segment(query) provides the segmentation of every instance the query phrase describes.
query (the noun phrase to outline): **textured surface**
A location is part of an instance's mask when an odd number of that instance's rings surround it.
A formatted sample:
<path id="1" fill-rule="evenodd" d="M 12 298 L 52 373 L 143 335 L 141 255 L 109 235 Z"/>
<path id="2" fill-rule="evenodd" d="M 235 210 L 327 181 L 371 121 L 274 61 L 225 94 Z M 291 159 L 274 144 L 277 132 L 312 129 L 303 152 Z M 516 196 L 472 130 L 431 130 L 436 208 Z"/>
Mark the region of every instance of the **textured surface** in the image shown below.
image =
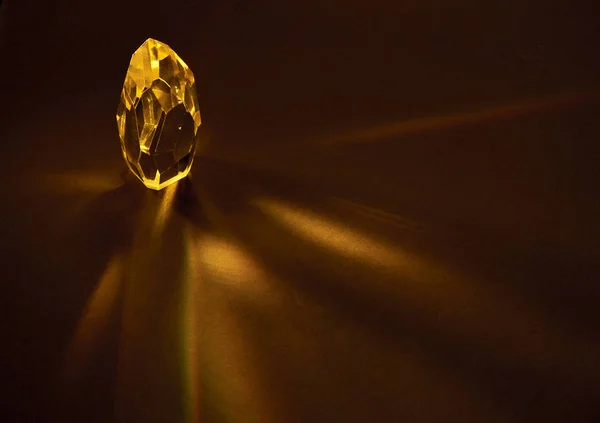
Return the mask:
<path id="1" fill-rule="evenodd" d="M 598 423 L 600 387 L 600 283 L 600 216 L 598 135 L 600 59 L 597 40 L 597 1 L 499 0 L 197 0 L 108 0 L 100 4 L 75 0 L 6 0 L 0 62 L 0 161 L 5 179 L 0 186 L 0 402 L 0 422 L 111 423 L 455 423 Z M 197 137 L 212 142 L 196 156 L 190 176 L 158 192 L 145 188 L 124 165 L 113 113 L 132 50 L 150 36 L 168 42 L 194 71 L 203 118 Z"/>
<path id="2" fill-rule="evenodd" d="M 147 39 L 132 56 L 125 80 L 117 113 L 117 123 L 124 157 L 130 169 L 147 187 L 159 190 L 185 177 L 191 168 L 195 152 L 195 137 L 201 121 L 194 76 L 190 69 L 168 45 L 153 39 Z"/>

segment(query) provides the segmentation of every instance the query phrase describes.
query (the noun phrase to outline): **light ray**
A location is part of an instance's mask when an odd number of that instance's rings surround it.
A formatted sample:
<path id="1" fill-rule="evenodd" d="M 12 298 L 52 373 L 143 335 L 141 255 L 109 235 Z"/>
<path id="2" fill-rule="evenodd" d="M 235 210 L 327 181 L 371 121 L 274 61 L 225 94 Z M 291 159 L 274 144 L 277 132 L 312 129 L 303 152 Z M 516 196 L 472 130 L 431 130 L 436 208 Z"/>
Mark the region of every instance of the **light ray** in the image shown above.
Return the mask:
<path id="1" fill-rule="evenodd" d="M 153 232 L 154 236 L 160 236 L 164 228 L 165 223 L 170 215 L 171 213 L 177 187 L 178 183 L 175 183 L 163 189 L 163 191 L 158 195 L 162 195 L 159 206 L 154 223 Z"/>
<path id="2" fill-rule="evenodd" d="M 266 275 L 261 268 L 244 249 L 234 242 L 221 237 L 195 231 L 194 236 L 188 235 L 189 266 L 190 274 L 187 280 L 187 297 L 185 302 L 184 325 L 186 329 L 185 346 L 188 390 L 190 399 L 189 421 L 196 423 L 199 415 L 200 405 L 200 377 L 209 379 L 212 390 L 219 393 L 225 403 L 221 412 L 231 417 L 233 421 L 264 422 L 279 421 L 271 417 L 273 412 L 263 389 L 257 383 L 261 378 L 256 372 L 254 361 L 250 359 L 237 318 L 231 314 L 230 301 L 241 295 L 254 304 L 262 307 L 270 305 L 267 301 L 276 299 L 265 284 Z M 249 413 L 243 416 L 231 409 L 230 405 L 243 399 Z M 208 375 L 201 375 L 199 365 L 201 358 L 210 364 L 210 371 Z M 210 322 L 200 320 L 207 315 L 211 317 Z"/>
<path id="3" fill-rule="evenodd" d="M 90 363 L 101 339 L 102 335 L 115 308 L 123 274 L 123 261 L 121 255 L 115 255 L 108 264 L 88 302 L 80 319 L 69 348 L 67 356 L 67 377 L 81 374 Z"/>
<path id="4" fill-rule="evenodd" d="M 157 413 L 188 413 L 187 402 L 182 402 L 183 396 L 167 399 L 162 406 L 155 400 L 162 397 L 164 391 L 178 389 L 186 393 L 183 374 L 188 363 L 184 361 L 187 352 L 182 349 L 185 326 L 182 326 L 187 273 L 185 226 L 180 218 L 173 213 L 176 189 L 175 184 L 159 192 L 147 190 L 146 206 L 142 212 L 136 215 L 135 230 L 126 257 L 126 275 L 123 295 L 115 393 L 115 412 L 121 419 L 128 420 L 137 415 L 150 416 Z M 179 355 L 174 361 L 169 355 L 175 352 Z M 138 378 L 139 374 L 144 374 L 143 381 Z"/>
<path id="5" fill-rule="evenodd" d="M 410 255 L 384 243 L 370 238 L 329 219 L 320 216 L 310 211 L 291 206 L 281 201 L 266 199 L 257 199 L 254 204 L 264 212 L 285 224 L 298 234 L 350 258 L 370 264 L 394 269 L 399 266 L 414 266 L 414 259 Z"/>
<path id="6" fill-rule="evenodd" d="M 365 129 L 361 129 L 316 141 L 317 144 L 330 145 L 375 141 L 388 138 L 442 130 L 490 121 L 509 119 L 550 109 L 570 106 L 600 98 L 600 90 L 595 88 L 587 90 L 571 92 L 552 96 L 540 99 L 527 100 L 516 104 L 502 105 L 482 110 L 468 112 L 425 117 L 399 121 L 389 124 L 384 124 Z"/>
<path id="7" fill-rule="evenodd" d="M 521 363 L 525 358 L 532 368 L 551 368 L 557 372 L 571 372 L 573 357 L 577 357 L 583 371 L 590 366 L 591 354 L 597 347 L 588 343 L 569 332 L 548 324 L 553 319 L 533 304 L 524 301 L 496 280 L 492 284 L 455 271 L 437 262 L 417 255 L 399 247 L 369 237 L 353 229 L 308 210 L 271 198 L 259 198 L 253 203 L 263 212 L 292 231 L 295 235 L 327 248 L 355 262 L 360 262 L 372 269 L 374 275 L 363 288 L 365 293 L 382 292 L 387 296 L 394 295 L 395 300 L 402 301 L 406 311 L 410 310 L 416 318 L 434 326 L 443 326 L 446 333 L 456 339 L 461 339 L 484 350 L 486 354 L 495 354 L 514 363 Z M 350 285 L 356 283 L 356 274 L 342 267 L 335 270 L 351 276 L 347 281 Z M 378 283 L 378 275 L 387 274 L 383 283 Z M 499 345 L 495 340 L 499 337 L 508 341 Z M 508 310 L 499 320 L 497 312 Z M 563 345 L 571 345 L 571 351 L 565 352 Z M 536 332 L 536 336 L 532 336 L 532 327 Z"/>
<path id="8" fill-rule="evenodd" d="M 377 220 L 396 227 L 413 231 L 420 231 L 424 229 L 422 225 L 418 222 L 405 217 L 398 214 L 387 212 L 378 208 L 337 197 L 331 197 L 332 202 L 337 205 L 339 205 L 356 213 L 367 217 L 371 219 Z"/>
<path id="9" fill-rule="evenodd" d="M 201 330 L 200 313 L 199 308 L 201 304 L 200 298 L 202 285 L 202 279 L 199 270 L 198 264 L 193 253 L 195 244 L 190 228 L 186 226 L 186 246 L 185 251 L 187 264 L 183 279 L 185 284 L 184 290 L 183 319 L 184 334 L 182 350 L 184 354 L 185 371 L 184 378 L 187 384 L 188 406 L 186 419 L 188 423 L 200 423 L 201 402 L 200 365 Z"/>
<path id="10" fill-rule="evenodd" d="M 46 174 L 40 178 L 42 182 L 43 191 L 59 195 L 75 195 L 98 194 L 112 190 L 122 185 L 123 181 L 118 175 L 114 175 L 106 172 L 73 171 L 75 172 L 62 172 Z"/>
<path id="11" fill-rule="evenodd" d="M 232 292 L 250 297 L 255 301 L 262 302 L 271 295 L 265 283 L 267 276 L 254 258 L 249 255 L 239 244 L 221 237 L 206 234 L 202 238 L 202 242 L 197 244 L 194 254 L 195 258 L 207 276 L 214 282 L 218 282 L 220 286 Z"/>

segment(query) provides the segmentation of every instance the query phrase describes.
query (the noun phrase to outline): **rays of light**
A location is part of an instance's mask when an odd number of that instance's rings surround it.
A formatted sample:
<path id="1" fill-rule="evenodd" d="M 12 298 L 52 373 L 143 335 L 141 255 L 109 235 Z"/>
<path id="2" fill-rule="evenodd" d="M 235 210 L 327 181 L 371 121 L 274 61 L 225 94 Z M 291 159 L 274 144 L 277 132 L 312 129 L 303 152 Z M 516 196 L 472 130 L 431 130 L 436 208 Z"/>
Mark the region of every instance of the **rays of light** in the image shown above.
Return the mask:
<path id="1" fill-rule="evenodd" d="M 400 248 L 371 238 L 338 222 L 297 206 L 272 198 L 259 198 L 253 203 L 266 214 L 286 227 L 296 235 L 350 259 L 370 266 L 378 275 L 383 271 L 392 277 L 397 283 L 376 284 L 378 278 L 374 275 L 368 286 L 364 286 L 365 293 L 380 289 L 387 295 L 394 295 L 396 300 L 402 301 L 406 310 L 412 310 L 416 321 L 421 320 L 432 326 L 442 326 L 448 335 L 456 339 L 462 339 L 488 354 L 495 354 L 514 363 L 522 363 L 525 359 L 532 368 L 550 367 L 558 372 L 571 370 L 571 354 L 561 355 L 565 350 L 560 345 L 571 345 L 574 356 L 582 357 L 582 367 L 589 365 L 590 352 L 597 350 L 570 333 L 547 323 L 553 320 L 533 304 L 508 291 L 501 283 L 478 280 L 448 268 L 443 265 Z M 496 341 L 499 336 L 506 341 L 500 346 Z M 501 310 L 507 310 L 506 314 L 498 319 Z M 535 336 L 532 336 L 531 328 L 535 328 Z M 354 276 L 348 282 L 355 283 Z"/>
<path id="2" fill-rule="evenodd" d="M 76 172 L 65 172 L 46 174 L 41 178 L 43 189 L 54 194 L 67 195 L 98 194 L 112 190 L 120 186 L 123 182 L 117 173 L 115 175 L 105 172 L 98 172 L 78 171 Z"/>
<path id="3" fill-rule="evenodd" d="M 232 314 L 231 301 L 241 295 L 255 305 L 266 306 L 266 299 L 273 299 L 264 284 L 266 276 L 259 264 L 235 242 L 221 237 L 195 231 L 194 236 L 188 235 L 189 267 L 184 315 L 186 363 L 186 376 L 190 400 L 189 421 L 197 423 L 200 407 L 200 376 L 209 380 L 211 388 L 220 398 L 218 405 L 212 404 L 233 421 L 262 422 L 281 421 L 272 417 L 273 410 L 259 382 L 261 378 L 243 340 L 244 336 L 236 315 Z M 202 358 L 211 365 L 208 375 L 200 375 L 199 363 Z M 239 415 L 239 401 L 243 401 L 247 414 Z M 211 321 L 202 321 L 208 315 Z"/>
<path id="4" fill-rule="evenodd" d="M 173 207 L 173 204 L 177 187 L 177 184 L 172 184 L 164 189 L 160 194 L 162 195 L 157 213 L 155 219 L 154 223 L 153 232 L 155 236 L 160 236 L 164 228 L 165 223 L 170 215 Z"/>
<path id="5" fill-rule="evenodd" d="M 197 185 L 195 189 L 209 220 L 220 235 L 195 229 L 193 236 L 188 236 L 190 274 L 195 276 L 189 277 L 184 324 L 186 328 L 187 358 L 187 378 L 191 401 L 191 416 L 198 415 L 200 392 L 199 376 L 204 379 L 219 402 L 212 405 L 230 421 L 237 421 L 269 423 L 283 420 L 273 417 L 277 413 L 273 404 L 260 382 L 262 378 L 253 356 L 245 343 L 244 329 L 233 311 L 238 300 L 247 301 L 255 306 L 266 307 L 278 300 L 278 295 L 271 290 L 270 279 L 259 262 L 236 240 L 234 227 L 212 199 L 209 192 Z M 211 366 L 201 369 L 210 373 L 201 375 L 198 363 L 200 359 Z M 210 315 L 210 321 L 201 320 Z"/>
<path id="6" fill-rule="evenodd" d="M 420 231 L 424 229 L 422 225 L 415 221 L 407 218 L 398 214 L 387 212 L 378 208 L 359 203 L 338 197 L 330 197 L 332 202 L 361 215 L 366 216 L 367 218 L 383 222 L 388 225 L 391 225 L 396 227 L 413 231 Z"/>
<path id="7" fill-rule="evenodd" d="M 579 91 L 556 95 L 544 98 L 525 101 L 519 103 L 492 107 L 487 109 L 461 113 L 426 117 L 400 121 L 389 124 L 380 125 L 365 129 L 346 133 L 319 141 L 318 144 L 331 145 L 350 143 L 375 141 L 388 138 L 434 131 L 439 131 L 451 128 L 498 120 L 508 119 L 559 107 L 565 107 L 599 98 L 600 92 L 597 88 L 591 90 Z"/>
<path id="8" fill-rule="evenodd" d="M 288 420 L 282 416 L 276 403 L 273 399 L 273 394 L 266 391 L 262 384 L 264 376 L 257 364 L 261 360 L 247 343 L 247 329 L 240 321 L 240 316 L 231 312 L 231 305 L 223 304 L 216 313 L 219 322 L 211 331 L 211 345 L 208 352 L 210 361 L 216 374 L 213 381 L 215 390 L 220 396 L 219 407 L 229 422 L 268 423 L 282 422 Z"/>
<path id="9" fill-rule="evenodd" d="M 123 274 L 123 258 L 119 255 L 115 255 L 109 262 L 88 302 L 80 319 L 69 348 L 67 359 L 67 375 L 71 376 L 79 374 L 86 368 L 93 356 L 103 332 L 106 328 L 111 315 L 115 308 Z"/>
<path id="10" fill-rule="evenodd" d="M 263 301 L 269 295 L 268 288 L 264 283 L 266 276 L 259 264 L 237 243 L 223 238 L 207 234 L 202 237 L 202 242 L 198 243 L 194 252 L 195 258 L 206 274 L 214 282 L 218 282 L 220 286 L 230 291 L 251 297 L 254 301 Z"/>
<path id="11" fill-rule="evenodd" d="M 196 191 L 203 205 L 204 210 L 211 222 L 223 233 L 227 234 L 227 238 L 205 233 L 200 235 L 202 242 L 195 244 L 193 255 L 194 260 L 213 281 L 218 281 L 221 286 L 251 295 L 259 295 L 260 290 L 259 285 L 265 279 L 265 275 L 257 262 L 239 243 L 233 240 L 235 231 L 231 224 L 214 202 L 208 192 L 201 187 L 197 187 Z"/>
<path id="12" fill-rule="evenodd" d="M 184 379 L 187 384 L 188 406 L 186 419 L 188 423 L 200 423 L 201 404 L 200 373 L 199 365 L 200 361 L 201 326 L 199 309 L 200 303 L 201 278 L 198 265 L 193 253 L 195 243 L 190 232 L 189 228 L 186 228 L 186 246 L 185 250 L 187 267 L 184 273 L 184 281 L 185 285 L 184 290 L 183 321 L 184 333 L 182 350 L 184 354 Z"/>
<path id="13" fill-rule="evenodd" d="M 112 174 L 109 172 L 77 171 L 67 171 L 63 172 L 49 173 L 33 176 L 37 180 L 29 184 L 36 189 L 40 189 L 43 195 L 56 195 L 70 197 L 68 202 L 64 202 L 68 207 L 66 212 L 65 220 L 68 225 L 77 215 L 90 199 L 104 194 L 114 190 L 123 185 L 123 179 L 117 174 Z"/>
<path id="14" fill-rule="evenodd" d="M 210 382 L 213 390 L 218 393 L 220 399 L 217 408 L 231 421 L 264 422 L 272 422 L 268 398 L 264 397 L 264 391 L 258 382 L 262 379 L 244 342 L 245 337 L 237 317 L 232 312 L 229 296 L 219 289 L 215 289 L 211 292 L 209 309 L 211 317 L 216 319 L 206 326 L 207 342 L 203 349 L 212 368 Z M 217 286 L 231 288 L 231 282 L 239 288 L 252 279 L 252 275 L 247 273 L 248 258 L 226 241 L 218 238 L 202 237 L 195 245 L 194 260 L 211 284 L 217 282 Z M 240 415 L 240 405 L 245 411 Z M 242 260 L 236 264 L 237 259 Z"/>
<path id="15" fill-rule="evenodd" d="M 162 406 L 156 400 L 167 389 L 180 389 L 185 392 L 181 370 L 187 366 L 181 340 L 185 328 L 181 326 L 180 311 L 185 307 L 183 302 L 186 287 L 184 278 L 188 272 L 184 225 L 181 219 L 173 213 L 176 188 L 175 184 L 157 193 L 147 189 L 145 207 L 141 212 L 136 214 L 135 229 L 126 256 L 126 275 L 123 293 L 115 391 L 115 412 L 120 419 L 127 420 L 140 413 L 147 418 L 154 413 L 180 413 L 186 410 L 178 399 L 168 398 Z M 178 354 L 177 361 L 168 358 L 173 351 Z M 140 374 L 144 375 L 143 380 L 139 379 Z"/>
<path id="16" fill-rule="evenodd" d="M 295 233 L 347 257 L 373 265 L 382 266 L 389 268 L 394 268 L 400 266 L 407 267 L 414 266 L 414 260 L 410 255 L 394 247 L 373 239 L 330 219 L 318 215 L 310 211 L 289 205 L 284 202 L 265 198 L 257 199 L 254 203 L 260 210 L 291 228 Z"/>

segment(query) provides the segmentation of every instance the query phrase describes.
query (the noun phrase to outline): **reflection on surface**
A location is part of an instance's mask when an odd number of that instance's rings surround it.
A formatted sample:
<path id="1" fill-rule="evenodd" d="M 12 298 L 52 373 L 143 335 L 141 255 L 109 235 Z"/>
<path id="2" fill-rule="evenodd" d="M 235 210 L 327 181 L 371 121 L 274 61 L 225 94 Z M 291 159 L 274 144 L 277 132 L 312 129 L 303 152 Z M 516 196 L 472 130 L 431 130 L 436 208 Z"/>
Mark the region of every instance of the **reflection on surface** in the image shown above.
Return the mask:
<path id="1" fill-rule="evenodd" d="M 422 231 L 424 228 L 416 221 L 395 213 L 386 212 L 385 210 L 362 204 L 342 198 L 336 197 L 331 197 L 332 203 L 339 205 L 350 211 L 366 217 L 370 220 L 382 222 L 400 229 L 405 229 L 413 231 Z"/>
<path id="2" fill-rule="evenodd" d="M 106 334 L 107 324 L 112 314 L 115 313 L 123 276 L 123 259 L 119 253 L 111 259 L 96 286 L 81 317 L 71 343 L 66 362 L 67 379 L 74 379 L 79 375 L 83 374 L 93 358 L 98 348 L 98 343 Z"/>
<path id="3" fill-rule="evenodd" d="M 132 243 L 125 260 L 126 270 L 121 315 L 121 329 L 119 333 L 115 409 L 118 418 L 127 421 L 141 421 L 155 418 L 164 421 L 169 416 L 177 421 L 183 421 L 186 412 L 184 406 L 187 399 L 185 380 L 186 371 L 184 335 L 186 329 L 183 325 L 185 316 L 181 306 L 186 294 L 185 277 L 189 274 L 184 222 L 172 213 L 178 183 L 159 193 L 145 189 L 146 205 L 137 215 Z"/>
<path id="4" fill-rule="evenodd" d="M 269 292 L 265 292 L 265 281 L 267 277 L 257 261 L 250 256 L 242 247 L 231 241 L 207 233 L 199 236 L 191 250 L 191 254 L 195 265 L 202 269 L 203 274 L 214 283 L 220 284 L 224 287 L 240 294 L 250 296 L 253 301 L 261 302 L 267 300 Z"/>
<path id="5" fill-rule="evenodd" d="M 187 404 L 185 411 L 185 423 L 201 423 L 201 383 L 202 379 L 200 369 L 201 361 L 202 337 L 201 314 L 202 308 L 202 285 L 203 281 L 198 264 L 195 258 L 194 249 L 195 241 L 188 228 L 186 232 L 187 271 L 184 277 L 184 297 L 182 303 L 182 324 L 183 328 L 182 345 L 184 357 L 184 380 L 186 387 L 185 397 Z"/>
<path id="6" fill-rule="evenodd" d="M 168 218 L 173 206 L 177 185 L 173 184 L 164 189 L 163 192 L 160 193 L 162 198 L 160 201 L 159 209 L 158 209 L 155 220 L 153 230 L 153 236 L 160 236 L 164 227 L 165 223 Z"/>
<path id="7" fill-rule="evenodd" d="M 188 359 L 187 373 L 190 390 L 191 408 L 198 421 L 224 421 L 271 422 L 282 421 L 271 417 L 273 401 L 260 383 L 261 377 L 243 336 L 244 324 L 235 317 L 236 299 L 242 297 L 260 307 L 268 306 L 269 293 L 259 288 L 264 282 L 264 275 L 257 264 L 234 243 L 213 235 L 196 233 L 195 237 L 190 236 L 190 261 L 193 271 L 188 280 L 188 295 L 186 299 Z"/>
<path id="8" fill-rule="evenodd" d="M 490 121 L 517 118 L 521 116 L 555 108 L 566 107 L 579 103 L 597 99 L 600 93 L 596 87 L 593 88 L 564 94 L 560 94 L 540 99 L 524 101 L 519 103 L 494 107 L 477 111 L 412 119 L 373 127 L 371 128 L 329 137 L 317 142 L 324 145 L 334 145 L 347 143 L 375 141 L 398 136 L 413 135 L 424 132 L 441 131 L 458 127 L 484 123 Z"/>
<path id="9" fill-rule="evenodd" d="M 316 215 L 312 212 L 293 207 L 280 201 L 271 199 L 260 199 L 255 201 L 258 207 L 270 216 L 286 225 L 297 234 L 334 250 L 338 253 L 359 261 L 363 261 L 372 266 L 381 266 L 388 268 L 399 266 L 408 266 L 412 264 L 407 259 L 406 255 L 383 243 L 375 241 L 348 228 L 338 223 Z"/>
<path id="10" fill-rule="evenodd" d="M 76 172 L 70 171 L 53 173 L 44 175 L 42 182 L 42 189 L 47 192 L 51 192 L 57 195 L 82 195 L 99 194 L 116 188 L 121 185 L 122 181 L 118 176 L 109 175 L 105 172 L 92 172 L 85 170 Z"/>
<path id="11" fill-rule="evenodd" d="M 335 288 L 339 292 L 346 290 L 364 298 L 357 301 L 371 301 L 379 305 L 378 313 L 383 311 L 392 326 L 404 316 L 409 316 L 415 324 L 427 327 L 443 339 L 459 340 L 490 359 L 516 366 L 523 362 L 536 372 L 551 369 L 557 376 L 566 377 L 574 366 L 583 371 L 593 365 L 593 352 L 598 346 L 553 325 L 552 316 L 544 313 L 533 303 L 520 298 L 518 293 L 505 287 L 485 283 L 464 271 L 457 271 L 442 263 L 414 253 L 386 241 L 374 239 L 331 217 L 325 217 L 282 200 L 271 198 L 260 198 L 253 202 L 258 208 L 290 231 L 292 235 L 306 239 L 310 243 L 297 245 L 295 260 L 303 266 L 323 266 L 330 275 L 326 283 L 332 283 L 336 277 L 343 278 Z M 352 213 L 343 214 L 349 222 L 353 221 Z M 323 252 L 312 252 L 316 246 L 324 247 Z M 570 361 L 573 355 L 579 358 L 576 364 Z M 403 307 L 399 314 L 393 307 Z M 497 344 L 498 336 L 506 342 Z M 506 311 L 498 316 L 498 310 Z M 567 352 L 563 346 L 570 345 Z M 536 333 L 530 333 L 533 326 Z M 273 250 L 269 255 L 278 254 Z"/>
<path id="12" fill-rule="evenodd" d="M 577 383 L 592 384 L 584 375 L 592 366 L 597 346 L 559 324 L 535 302 L 504 285 L 501 277 L 479 275 L 444 259 L 444 250 L 461 248 L 457 239 L 442 237 L 444 228 L 340 197 L 329 196 L 270 172 L 202 161 L 197 183 L 186 180 L 159 193 L 147 191 L 136 181 L 103 190 L 90 185 L 69 191 L 69 196 L 86 198 L 86 204 L 70 211 L 76 219 L 59 229 L 76 234 L 78 244 L 92 246 L 91 239 L 104 239 L 94 257 L 77 256 L 98 270 L 70 344 L 65 370 L 72 390 L 94 392 L 92 374 L 112 348 L 117 349 L 113 379 L 105 382 L 114 388 L 114 410 L 119 421 L 217 421 L 308 421 L 311 408 L 347 407 L 347 416 L 367 416 L 360 404 L 379 404 L 393 414 L 401 413 L 387 395 L 406 388 L 405 399 L 418 404 L 431 396 L 452 398 L 453 405 L 438 403 L 441 410 L 454 415 L 467 404 L 476 421 L 503 421 L 495 408 L 518 409 L 520 403 L 497 390 L 507 371 L 513 378 L 525 373 L 531 390 L 561 380 L 567 389 Z M 329 378 L 320 382 L 327 394 L 302 388 L 310 380 L 319 380 L 324 374 Z M 371 383 L 383 386 L 381 398 L 364 399 Z M 375 364 L 365 365 L 361 353 L 385 365 L 385 373 Z M 350 384 L 346 375 L 350 375 L 358 381 Z M 414 386 L 427 381 L 421 389 Z"/>

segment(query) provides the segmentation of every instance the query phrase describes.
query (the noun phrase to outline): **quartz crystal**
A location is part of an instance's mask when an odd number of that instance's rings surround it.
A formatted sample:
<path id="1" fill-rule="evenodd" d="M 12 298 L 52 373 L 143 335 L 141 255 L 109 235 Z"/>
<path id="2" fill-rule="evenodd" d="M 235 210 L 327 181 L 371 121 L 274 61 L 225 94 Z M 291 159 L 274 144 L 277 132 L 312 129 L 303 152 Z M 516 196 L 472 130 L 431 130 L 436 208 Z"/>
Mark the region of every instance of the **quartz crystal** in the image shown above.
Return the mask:
<path id="1" fill-rule="evenodd" d="M 201 121 L 196 92 L 194 75 L 189 68 L 168 45 L 153 39 L 147 39 L 135 52 L 132 56 L 126 76 L 116 116 L 123 155 L 130 169 L 148 188 L 159 190 L 185 177 L 190 171 L 196 148 L 196 134 Z"/>

